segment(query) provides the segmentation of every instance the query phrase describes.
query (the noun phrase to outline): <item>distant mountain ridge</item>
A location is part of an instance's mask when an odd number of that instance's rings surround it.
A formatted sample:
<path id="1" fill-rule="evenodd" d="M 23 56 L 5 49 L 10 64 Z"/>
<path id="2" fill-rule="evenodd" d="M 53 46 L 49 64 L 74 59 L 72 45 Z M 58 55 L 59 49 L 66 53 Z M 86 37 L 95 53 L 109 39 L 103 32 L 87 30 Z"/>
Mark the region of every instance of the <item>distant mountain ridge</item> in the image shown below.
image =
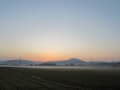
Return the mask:
<path id="1" fill-rule="evenodd" d="M 55 63 L 57 65 L 69 65 L 76 64 L 74 65 L 86 63 L 85 61 L 75 58 L 71 58 L 71 59 L 59 61 L 51 62 L 49 63 Z"/>
<path id="2" fill-rule="evenodd" d="M 0 61 L 0 65 L 30 65 L 34 66 L 47 65 L 55 65 L 58 66 L 56 65 L 60 66 L 58 65 L 65 66 L 72 66 L 70 65 L 75 66 L 73 65 L 77 66 L 75 65 L 80 66 L 120 66 L 120 61 L 114 62 L 87 62 L 83 60 L 75 58 L 69 58 L 71 59 L 56 61 L 46 62 L 42 62 L 38 61 L 40 62 L 29 60 L 16 59 L 12 60 L 4 60 Z"/>
<path id="3" fill-rule="evenodd" d="M 17 59 L 12 60 L 0 61 L 0 64 L 7 65 L 28 65 L 33 64 L 40 63 L 42 62 L 36 62 L 29 60 Z"/>
<path id="4" fill-rule="evenodd" d="M 37 65 L 44 64 L 49 64 L 62 65 L 67 65 L 76 64 L 74 65 L 85 63 L 85 61 L 78 59 L 74 58 L 70 58 L 72 59 L 58 61 L 44 62 L 37 62 L 29 60 L 22 60 L 16 59 L 12 60 L 0 61 L 0 64 L 9 65 L 28 65 L 33 64 L 31 65 L 36 65 L 39 64 Z"/>

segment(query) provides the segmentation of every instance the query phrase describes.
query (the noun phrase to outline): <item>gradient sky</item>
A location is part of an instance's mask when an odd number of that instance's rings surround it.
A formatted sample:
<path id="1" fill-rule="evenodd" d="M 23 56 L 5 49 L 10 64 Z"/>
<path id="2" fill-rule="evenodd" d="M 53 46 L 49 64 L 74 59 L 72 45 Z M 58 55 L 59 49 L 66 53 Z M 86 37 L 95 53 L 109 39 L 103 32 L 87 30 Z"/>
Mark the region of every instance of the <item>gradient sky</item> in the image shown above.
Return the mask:
<path id="1" fill-rule="evenodd" d="M 21 57 L 27 59 L 38 60 L 42 60 L 46 61 L 51 60 L 58 60 L 70 58 L 74 57 L 86 60 L 120 60 L 120 0 L 0 0 L 0 58 L 16 58 Z"/>

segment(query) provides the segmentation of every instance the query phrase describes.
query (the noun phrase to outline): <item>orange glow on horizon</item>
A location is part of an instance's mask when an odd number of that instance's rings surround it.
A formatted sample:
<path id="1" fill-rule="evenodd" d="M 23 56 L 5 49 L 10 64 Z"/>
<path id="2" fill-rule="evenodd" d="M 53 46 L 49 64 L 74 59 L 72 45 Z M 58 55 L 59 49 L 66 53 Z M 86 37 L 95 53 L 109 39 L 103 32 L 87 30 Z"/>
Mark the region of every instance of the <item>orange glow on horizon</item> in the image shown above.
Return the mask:
<path id="1" fill-rule="evenodd" d="M 27 53 L 21 56 L 24 57 L 26 58 L 24 59 L 31 59 L 37 61 L 49 61 L 62 60 L 68 59 L 74 57 L 75 52 L 74 54 L 74 52 L 68 54 L 67 52 L 67 54 L 63 54 L 53 52 L 49 53 L 44 53 L 40 54 L 36 53 Z"/>
<path id="2" fill-rule="evenodd" d="M 18 58 L 20 57 L 24 59 L 38 61 L 50 61 L 65 60 L 71 58 L 77 58 L 81 60 L 90 61 L 90 60 L 94 61 L 105 60 L 113 60 L 117 58 L 119 59 L 120 57 L 118 57 L 114 55 L 114 56 L 113 58 L 112 53 L 103 53 L 95 51 L 94 50 L 90 52 L 89 50 L 88 52 L 86 51 L 82 52 L 82 49 L 81 52 L 73 51 L 68 53 L 58 52 L 53 51 L 51 52 L 41 52 L 43 53 L 35 52 L 29 52 L 19 53 L 15 53 L 5 56 L 7 55 L 2 55 L 3 57 L 12 58 L 12 57 L 14 58 Z"/>

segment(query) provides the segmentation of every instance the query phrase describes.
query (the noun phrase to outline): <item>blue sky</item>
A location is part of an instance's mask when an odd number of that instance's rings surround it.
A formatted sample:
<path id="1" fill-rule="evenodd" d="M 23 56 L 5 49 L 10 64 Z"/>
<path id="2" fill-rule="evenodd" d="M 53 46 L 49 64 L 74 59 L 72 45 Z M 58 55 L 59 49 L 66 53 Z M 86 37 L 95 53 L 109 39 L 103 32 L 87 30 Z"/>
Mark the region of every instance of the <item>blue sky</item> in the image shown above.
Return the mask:
<path id="1" fill-rule="evenodd" d="M 55 60 L 64 59 L 68 58 L 75 57 L 87 60 L 116 60 L 120 59 L 120 39 L 119 41 L 120 35 L 120 0 L 0 0 L 0 45 L 1 43 L 0 50 L 0 57 L 3 58 L 14 58 L 21 57 L 34 60 Z"/>

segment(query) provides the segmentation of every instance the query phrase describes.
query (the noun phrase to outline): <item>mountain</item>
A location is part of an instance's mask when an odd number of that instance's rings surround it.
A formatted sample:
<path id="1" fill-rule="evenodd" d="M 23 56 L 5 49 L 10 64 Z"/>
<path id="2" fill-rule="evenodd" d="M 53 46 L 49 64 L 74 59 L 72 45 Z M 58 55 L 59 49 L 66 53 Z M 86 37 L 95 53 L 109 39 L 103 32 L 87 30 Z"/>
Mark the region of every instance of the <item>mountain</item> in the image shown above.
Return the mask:
<path id="1" fill-rule="evenodd" d="M 2 60 L 0 60 L 0 64 L 1 64 L 5 61 Z"/>
<path id="2" fill-rule="evenodd" d="M 36 63 L 28 60 L 8 60 L 6 61 L 2 61 L 0 64 L 7 65 L 28 65 Z"/>
<path id="3" fill-rule="evenodd" d="M 50 64 L 63 65 L 81 65 L 87 63 L 85 61 L 75 58 L 70 58 L 72 59 L 64 60 L 60 61 L 48 62 L 45 64 Z"/>
<path id="4" fill-rule="evenodd" d="M 71 59 L 56 61 L 44 62 L 37 61 L 39 62 L 27 60 L 22 59 L 18 59 L 6 60 L 0 60 L 0 65 L 23 65 L 38 66 L 42 66 L 40 65 L 45 66 L 47 65 L 48 67 L 49 65 L 51 66 L 55 66 L 59 65 L 58 66 L 60 65 L 63 66 L 61 65 L 66 66 L 75 66 L 73 65 L 77 66 L 75 65 L 82 66 L 96 66 L 94 67 L 99 66 L 100 67 L 109 66 L 116 67 L 120 67 L 120 61 L 112 62 L 105 62 L 107 61 L 102 62 L 104 61 L 98 62 L 92 61 L 94 62 L 90 61 L 92 62 L 87 62 L 83 60 L 75 58 L 71 58 Z"/>

